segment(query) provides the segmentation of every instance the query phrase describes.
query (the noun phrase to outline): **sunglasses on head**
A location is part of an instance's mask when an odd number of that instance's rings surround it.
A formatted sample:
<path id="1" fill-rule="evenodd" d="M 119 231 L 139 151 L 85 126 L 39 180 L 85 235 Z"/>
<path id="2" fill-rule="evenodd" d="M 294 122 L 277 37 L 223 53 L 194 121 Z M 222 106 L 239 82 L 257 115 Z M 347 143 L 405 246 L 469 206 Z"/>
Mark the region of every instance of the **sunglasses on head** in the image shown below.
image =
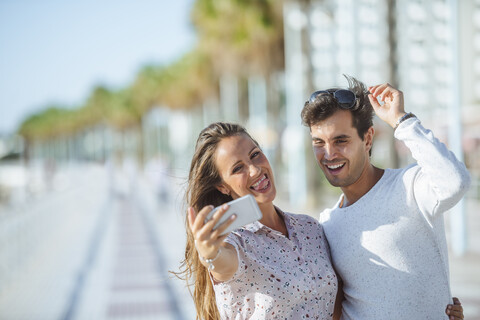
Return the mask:
<path id="1" fill-rule="evenodd" d="M 328 94 L 333 95 L 333 96 L 338 103 L 341 108 L 344 109 L 351 109 L 355 104 L 356 100 L 356 96 L 352 91 L 344 89 L 334 90 L 335 89 L 330 89 L 328 90 L 316 91 L 312 93 L 309 99 L 309 103 L 310 103 L 314 102 L 316 98 L 320 95 L 324 94 Z"/>

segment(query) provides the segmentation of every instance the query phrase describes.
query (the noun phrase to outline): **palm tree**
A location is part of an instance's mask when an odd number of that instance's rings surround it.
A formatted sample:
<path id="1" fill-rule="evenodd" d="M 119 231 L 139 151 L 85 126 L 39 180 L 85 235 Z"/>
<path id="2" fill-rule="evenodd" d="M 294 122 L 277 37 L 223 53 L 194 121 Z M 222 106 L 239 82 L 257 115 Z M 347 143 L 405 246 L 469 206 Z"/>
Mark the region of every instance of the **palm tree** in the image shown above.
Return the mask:
<path id="1" fill-rule="evenodd" d="M 172 108 L 190 108 L 202 105 L 205 100 L 218 95 L 218 80 L 226 74 L 245 79 L 251 75 L 259 75 L 266 77 L 275 71 L 283 69 L 283 45 L 282 6 L 279 1 L 269 0 L 246 1 L 242 0 L 197 0 L 192 11 L 192 20 L 198 31 L 199 42 L 197 48 L 169 66 L 147 66 L 140 71 L 132 86 L 115 92 L 100 86 L 95 88 L 83 106 L 77 109 L 63 110 L 59 108 L 50 108 L 43 112 L 32 116 L 23 123 L 19 131 L 29 141 L 37 141 L 49 139 L 63 135 L 78 135 L 83 131 L 100 126 L 110 127 L 124 134 L 130 130 L 141 132 L 142 116 L 153 106 L 166 106 Z"/>
<path id="2" fill-rule="evenodd" d="M 148 66 L 142 69 L 139 73 L 131 88 L 132 103 L 140 113 L 145 113 L 155 106 L 165 106 L 176 109 L 187 109 L 200 105 L 202 101 L 217 94 L 217 80 L 214 76 L 212 70 L 212 64 L 208 56 L 198 50 L 193 50 L 182 57 L 167 67 L 163 66 Z"/>
<path id="3" fill-rule="evenodd" d="M 65 107 L 53 106 L 49 106 L 41 112 L 30 116 L 23 122 L 17 132 L 24 137 L 26 148 L 25 158 L 28 163 L 32 148 L 36 148 L 40 149 L 43 156 L 50 157 L 68 157 L 67 137 L 75 131 L 75 122 L 74 111 Z"/>
<path id="4" fill-rule="evenodd" d="M 196 0 L 192 12 L 192 21 L 197 30 L 199 39 L 200 49 L 208 54 L 215 63 L 214 67 L 217 74 L 228 73 L 245 77 L 254 74 L 268 75 L 273 71 L 283 69 L 283 32 L 282 5 L 283 1 L 265 0 L 246 1 L 242 0 L 225 0 L 221 1 L 209 0 Z"/>

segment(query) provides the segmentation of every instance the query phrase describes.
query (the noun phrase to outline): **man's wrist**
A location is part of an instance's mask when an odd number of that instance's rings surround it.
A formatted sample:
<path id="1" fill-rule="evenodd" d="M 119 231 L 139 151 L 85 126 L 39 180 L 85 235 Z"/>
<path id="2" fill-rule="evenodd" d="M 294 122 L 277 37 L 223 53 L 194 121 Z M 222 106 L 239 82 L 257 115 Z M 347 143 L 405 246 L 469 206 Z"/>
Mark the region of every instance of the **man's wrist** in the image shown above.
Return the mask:
<path id="1" fill-rule="evenodd" d="M 409 112 L 399 117 L 394 126 L 393 129 L 396 130 L 401 123 L 410 118 L 415 117 L 416 117 L 413 113 Z"/>

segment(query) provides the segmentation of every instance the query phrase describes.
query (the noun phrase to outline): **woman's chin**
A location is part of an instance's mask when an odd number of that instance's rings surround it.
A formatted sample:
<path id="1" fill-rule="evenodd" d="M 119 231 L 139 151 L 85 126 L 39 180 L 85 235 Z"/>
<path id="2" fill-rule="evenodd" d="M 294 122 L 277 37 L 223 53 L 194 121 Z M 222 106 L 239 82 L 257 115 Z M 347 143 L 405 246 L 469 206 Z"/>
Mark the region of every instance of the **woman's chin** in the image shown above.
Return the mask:
<path id="1" fill-rule="evenodd" d="M 276 196 L 276 190 L 274 186 L 270 186 L 268 191 L 264 192 L 254 192 L 253 194 L 256 200 L 259 204 L 262 203 L 262 204 L 266 203 L 273 202 Z"/>

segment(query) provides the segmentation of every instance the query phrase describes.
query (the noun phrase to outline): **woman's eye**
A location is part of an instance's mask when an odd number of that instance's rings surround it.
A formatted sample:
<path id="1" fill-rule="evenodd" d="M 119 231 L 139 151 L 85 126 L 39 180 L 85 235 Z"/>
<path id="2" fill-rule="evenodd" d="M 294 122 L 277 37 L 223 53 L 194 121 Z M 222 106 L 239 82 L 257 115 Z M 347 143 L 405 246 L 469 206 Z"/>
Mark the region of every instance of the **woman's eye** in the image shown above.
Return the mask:
<path id="1" fill-rule="evenodd" d="M 242 166 L 238 166 L 236 167 L 231 171 L 234 173 L 239 172 L 237 171 L 241 171 L 239 170 L 243 167 Z"/>
<path id="2" fill-rule="evenodd" d="M 252 152 L 251 158 L 253 158 L 259 155 L 260 153 L 261 152 L 257 151 L 253 153 Z"/>

